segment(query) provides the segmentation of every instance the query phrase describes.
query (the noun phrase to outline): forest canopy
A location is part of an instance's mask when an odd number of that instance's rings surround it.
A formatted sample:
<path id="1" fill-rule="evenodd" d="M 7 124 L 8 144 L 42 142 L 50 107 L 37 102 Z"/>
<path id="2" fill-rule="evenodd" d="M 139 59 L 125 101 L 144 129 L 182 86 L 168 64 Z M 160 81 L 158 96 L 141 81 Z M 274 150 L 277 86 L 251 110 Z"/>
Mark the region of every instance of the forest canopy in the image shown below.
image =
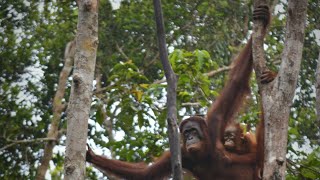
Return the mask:
<path id="1" fill-rule="evenodd" d="M 46 178 L 51 179 L 61 179 L 63 175 L 64 152 L 66 140 L 66 108 L 69 100 L 72 77 L 68 73 L 66 77 L 66 86 L 62 97 L 56 98 L 59 87 L 60 75 L 66 65 L 65 50 L 68 43 L 74 40 L 77 27 L 78 8 L 75 1 L 66 2 L 54 1 L 24 1 L 2 0 L 0 4 L 0 101 L 0 179 L 35 179 L 44 151 L 45 143 L 52 140 L 47 135 L 54 119 L 57 126 L 57 136 Z M 126 0 L 119 2 L 100 0 L 99 11 L 99 44 L 97 53 L 94 86 L 89 122 L 88 142 L 96 152 L 116 159 L 134 162 L 144 161 L 151 162 L 169 147 L 166 122 L 166 84 L 159 56 L 152 1 Z M 195 114 L 204 115 L 212 102 L 218 95 L 226 80 L 232 60 L 248 40 L 253 28 L 252 18 L 253 2 L 245 0 L 236 1 L 220 0 L 213 1 L 197 0 L 185 2 L 179 1 L 163 0 L 162 3 L 169 59 L 174 71 L 178 76 L 177 101 L 178 121 Z M 318 179 L 320 171 L 320 117 L 316 110 L 320 105 L 320 97 L 316 96 L 316 90 L 319 86 L 320 78 L 316 76 L 319 61 L 320 31 L 320 2 L 316 0 L 309 0 L 302 62 L 297 86 L 290 114 L 287 159 L 287 179 Z M 274 71 L 278 71 L 285 38 L 285 28 L 287 3 L 275 1 L 272 10 L 272 20 L 265 43 L 265 48 L 268 67 Z M 237 120 L 249 127 L 255 127 L 261 113 L 255 76 L 251 78 L 252 92 Z M 87 164 L 87 175 L 89 179 L 100 179 L 102 174 Z"/>

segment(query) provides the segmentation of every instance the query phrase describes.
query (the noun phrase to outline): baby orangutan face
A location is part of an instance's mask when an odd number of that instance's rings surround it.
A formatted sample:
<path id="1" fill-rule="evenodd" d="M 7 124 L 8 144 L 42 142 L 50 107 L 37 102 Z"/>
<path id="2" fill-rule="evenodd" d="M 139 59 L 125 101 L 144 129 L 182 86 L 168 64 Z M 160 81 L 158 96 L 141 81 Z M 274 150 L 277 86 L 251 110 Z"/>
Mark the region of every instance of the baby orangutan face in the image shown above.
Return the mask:
<path id="1" fill-rule="evenodd" d="M 225 129 L 224 136 L 224 146 L 227 150 L 231 151 L 236 149 L 237 145 L 236 144 L 237 141 L 238 143 L 241 137 L 241 131 L 240 131 L 241 129 L 236 128 L 238 127 L 233 126 L 229 126 Z"/>

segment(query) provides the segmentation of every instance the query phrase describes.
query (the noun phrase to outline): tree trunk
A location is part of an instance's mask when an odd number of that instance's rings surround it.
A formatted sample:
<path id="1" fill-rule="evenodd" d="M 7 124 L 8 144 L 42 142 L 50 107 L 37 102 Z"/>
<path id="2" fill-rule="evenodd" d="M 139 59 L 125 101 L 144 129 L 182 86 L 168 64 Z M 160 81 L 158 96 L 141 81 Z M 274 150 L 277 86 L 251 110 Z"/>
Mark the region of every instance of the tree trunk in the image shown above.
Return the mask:
<path id="1" fill-rule="evenodd" d="M 317 67 L 316 74 L 316 103 L 317 119 L 317 125 L 320 129 L 320 52 L 319 54 Z M 317 142 L 320 143 L 320 140 Z"/>
<path id="2" fill-rule="evenodd" d="M 164 69 L 165 75 L 168 83 L 167 90 L 167 107 L 168 111 L 167 114 L 167 118 L 169 137 L 170 148 L 171 158 L 171 164 L 173 176 L 172 176 L 174 180 L 182 180 L 182 167 L 181 158 L 180 139 L 177 122 L 176 96 L 177 82 L 177 77 L 173 71 L 168 59 L 168 55 L 166 45 L 164 25 L 161 4 L 161 0 L 154 0 L 153 3 L 154 5 L 155 17 L 157 28 L 157 34 L 159 47 L 160 57 L 161 62 Z"/>
<path id="3" fill-rule="evenodd" d="M 66 180 L 71 179 L 77 179 L 78 180 L 85 179 L 85 165 L 86 145 L 89 113 L 92 100 L 92 84 L 94 77 L 94 73 L 96 58 L 96 54 L 98 43 L 98 0 L 81 0 L 78 5 L 79 9 L 78 24 L 77 26 L 76 51 L 74 66 L 73 79 L 67 113 L 67 133 L 66 148 L 64 170 L 64 177 Z"/>
<path id="4" fill-rule="evenodd" d="M 266 85 L 258 84 L 262 95 L 262 101 L 265 123 L 265 134 L 264 132 L 265 139 L 264 164 L 263 179 L 285 179 L 286 161 L 287 144 L 288 128 L 288 124 L 290 109 L 296 86 L 301 62 L 304 38 L 304 33 L 306 20 L 307 0 L 289 0 L 288 5 L 288 13 L 286 28 L 286 37 L 284 50 L 282 56 L 282 61 L 278 75 L 274 81 Z M 259 63 L 265 59 L 263 58 L 255 58 L 255 49 L 258 44 L 256 44 L 254 39 L 254 63 L 257 74 L 257 79 L 260 79 L 260 75 L 264 68 L 259 69 Z M 253 30 L 256 32 L 257 28 Z"/>
<path id="5" fill-rule="evenodd" d="M 43 180 L 45 179 L 45 175 L 48 169 L 50 160 L 52 159 L 52 151 L 54 147 L 59 140 L 58 134 L 59 128 L 58 126 L 60 122 L 62 113 L 65 108 L 65 104 L 61 102 L 64 97 L 66 87 L 66 83 L 73 66 L 74 61 L 75 49 L 75 40 L 74 40 L 70 42 L 69 42 L 66 47 L 64 57 L 64 66 L 60 73 L 58 86 L 53 102 L 53 116 L 47 136 L 47 138 L 53 139 L 57 139 L 54 141 L 48 141 L 45 146 L 44 150 L 44 154 L 41 160 L 41 162 L 39 168 L 38 166 L 36 179 L 39 180 Z"/>

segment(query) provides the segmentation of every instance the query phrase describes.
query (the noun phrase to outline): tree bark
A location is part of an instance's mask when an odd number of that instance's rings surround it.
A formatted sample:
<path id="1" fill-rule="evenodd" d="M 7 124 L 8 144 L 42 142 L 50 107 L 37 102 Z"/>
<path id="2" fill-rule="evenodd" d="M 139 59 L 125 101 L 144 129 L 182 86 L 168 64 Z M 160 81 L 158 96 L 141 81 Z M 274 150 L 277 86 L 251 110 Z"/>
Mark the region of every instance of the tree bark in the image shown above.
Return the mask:
<path id="1" fill-rule="evenodd" d="M 182 167 L 181 158 L 180 139 L 177 122 L 176 96 L 177 84 L 177 77 L 173 71 L 168 59 L 168 55 L 166 45 L 164 25 L 162 12 L 161 5 L 161 0 L 154 0 L 153 3 L 154 5 L 155 17 L 157 28 L 157 34 L 160 54 L 160 58 L 165 74 L 168 83 L 167 90 L 167 110 L 168 108 L 167 116 L 168 130 L 169 134 L 169 138 L 171 157 L 171 164 L 173 176 L 172 176 L 174 180 L 182 180 Z"/>
<path id="2" fill-rule="evenodd" d="M 254 63 L 254 68 L 256 72 L 257 80 L 259 76 L 260 77 L 262 72 L 267 68 L 266 66 L 265 53 L 263 47 L 265 30 L 263 26 L 264 26 L 263 22 L 259 20 L 258 20 L 254 22 L 252 38 L 253 38 L 253 47 L 252 47 Z M 267 0 L 255 0 L 254 3 L 254 8 L 255 8 L 261 5 L 267 5 Z M 263 87 L 261 87 L 261 85 L 259 81 L 258 82 L 260 92 L 263 92 Z"/>
<path id="3" fill-rule="evenodd" d="M 288 124 L 290 109 L 296 86 L 301 62 L 304 37 L 304 33 L 306 20 L 307 0 L 288 0 L 288 13 L 286 28 L 286 37 L 284 50 L 282 56 L 282 61 L 278 75 L 273 82 L 266 85 L 259 84 L 259 88 L 262 96 L 262 102 L 265 125 L 265 131 L 264 135 L 265 139 L 264 164 L 263 179 L 285 179 L 287 142 L 288 130 Z M 261 49 L 261 43 L 257 44 L 255 35 L 259 36 L 259 28 L 255 27 L 254 32 L 257 33 L 253 36 L 254 40 L 253 48 L 254 64 L 255 72 L 256 70 L 257 79 L 260 79 L 260 75 L 265 67 L 259 65 L 264 61 L 264 59 L 256 55 L 256 46 L 260 46 Z M 259 26 L 259 24 L 255 24 L 255 26 Z"/>
<path id="4" fill-rule="evenodd" d="M 96 54 L 98 43 L 98 0 L 82 0 L 78 2 L 79 11 L 76 42 L 76 52 L 74 66 L 73 79 L 67 113 L 67 132 L 66 149 L 64 167 L 64 177 L 66 180 L 71 179 L 77 179 L 78 180 L 85 179 L 85 165 L 86 145 L 89 113 L 92 100 L 92 83 L 94 78 L 94 74 L 96 58 Z"/>
<path id="5" fill-rule="evenodd" d="M 317 125 L 319 129 L 320 127 L 320 52 L 319 54 L 317 66 L 316 75 L 316 104 L 317 120 Z M 320 140 L 317 142 L 320 143 Z"/>
<path id="6" fill-rule="evenodd" d="M 75 40 L 74 40 L 70 42 L 69 42 L 66 47 L 64 57 L 64 66 L 60 73 L 58 87 L 55 96 L 53 100 L 53 116 L 47 136 L 47 138 L 54 139 L 56 139 L 52 141 L 48 141 L 45 146 L 44 150 L 44 154 L 41 160 L 41 162 L 39 168 L 38 166 L 36 179 L 39 180 L 43 180 L 45 179 L 45 175 L 48 169 L 50 160 L 52 159 L 52 153 L 53 149 L 59 140 L 58 134 L 59 128 L 59 124 L 61 119 L 61 115 L 64 109 L 65 109 L 65 105 L 62 101 L 65 95 L 66 83 L 73 66 L 74 61 L 75 49 Z"/>

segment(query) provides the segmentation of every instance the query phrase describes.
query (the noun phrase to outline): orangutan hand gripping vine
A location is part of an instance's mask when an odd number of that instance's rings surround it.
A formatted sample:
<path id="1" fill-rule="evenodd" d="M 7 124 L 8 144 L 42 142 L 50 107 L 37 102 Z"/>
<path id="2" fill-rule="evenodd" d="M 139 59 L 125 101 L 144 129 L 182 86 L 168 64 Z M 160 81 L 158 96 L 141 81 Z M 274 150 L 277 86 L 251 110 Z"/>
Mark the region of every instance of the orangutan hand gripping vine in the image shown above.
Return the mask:
<path id="1" fill-rule="evenodd" d="M 252 39 L 250 38 L 247 44 L 238 56 L 234 61 L 234 65 L 229 74 L 229 79 L 219 96 L 208 111 L 207 118 L 205 119 L 195 116 L 182 121 L 180 125 L 180 131 L 183 142 L 181 146 L 182 158 L 182 167 L 192 173 L 197 179 L 242 180 L 259 179 L 256 171 L 256 167 L 259 163 L 257 159 L 261 160 L 260 156 L 262 151 L 260 146 L 264 143 L 256 142 L 263 138 L 263 133 L 257 132 L 256 136 L 249 134 L 243 135 L 240 125 L 235 122 L 234 117 L 243 103 L 244 99 L 250 91 L 249 83 L 250 75 L 252 71 Z M 132 163 L 109 159 L 103 156 L 97 155 L 88 147 L 86 160 L 101 170 L 108 172 L 125 179 L 162 179 L 170 175 L 171 171 L 170 152 L 166 152 L 156 161 L 149 166 L 142 163 Z M 267 6 L 260 6 L 254 10 L 253 18 L 263 20 L 266 28 L 270 18 L 269 10 Z M 266 83 L 272 81 L 273 77 L 267 74 L 261 80 Z M 264 129 L 262 122 L 262 125 L 258 126 L 258 130 Z"/>

